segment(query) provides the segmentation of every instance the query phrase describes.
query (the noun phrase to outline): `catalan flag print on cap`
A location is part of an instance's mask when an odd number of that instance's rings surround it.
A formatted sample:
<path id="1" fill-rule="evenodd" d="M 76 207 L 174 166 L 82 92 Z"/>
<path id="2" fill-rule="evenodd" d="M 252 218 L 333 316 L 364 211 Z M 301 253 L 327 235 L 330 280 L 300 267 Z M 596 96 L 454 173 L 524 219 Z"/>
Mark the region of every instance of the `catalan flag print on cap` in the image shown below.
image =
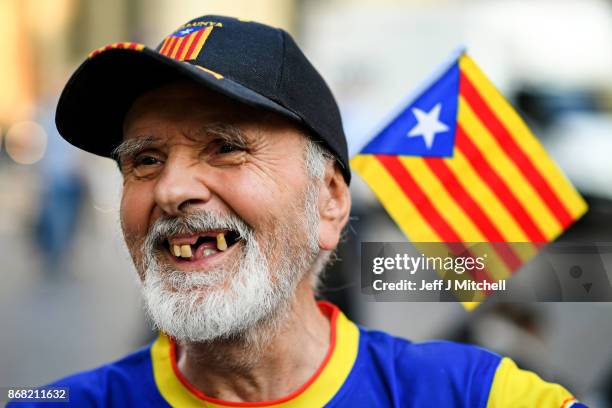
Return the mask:
<path id="1" fill-rule="evenodd" d="M 186 61 L 193 60 L 197 58 L 213 28 L 212 26 L 192 26 L 190 27 L 181 28 L 166 38 L 161 45 L 159 51 L 162 54 L 174 59 L 181 61 Z"/>

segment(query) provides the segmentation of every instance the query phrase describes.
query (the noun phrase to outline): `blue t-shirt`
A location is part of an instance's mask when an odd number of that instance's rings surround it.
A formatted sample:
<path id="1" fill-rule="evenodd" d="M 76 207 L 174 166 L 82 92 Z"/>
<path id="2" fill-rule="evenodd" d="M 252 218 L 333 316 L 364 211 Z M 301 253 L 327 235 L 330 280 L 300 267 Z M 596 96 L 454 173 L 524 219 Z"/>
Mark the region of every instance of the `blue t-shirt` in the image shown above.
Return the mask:
<path id="1" fill-rule="evenodd" d="M 331 323 L 330 349 L 319 369 L 303 386 L 281 399 L 246 404 L 219 400 L 207 396 L 190 384 L 177 367 L 174 341 L 163 333 L 150 345 L 120 360 L 89 371 L 70 376 L 51 384 L 50 387 L 68 387 L 70 403 L 9 403 L 10 408 L 26 407 L 106 406 L 129 407 L 204 407 L 330 407 L 467 407 L 471 408 L 500 407 L 540 407 L 571 408 L 585 407 L 560 385 L 545 382 L 533 373 L 519 369 L 511 360 L 480 348 L 446 341 L 432 341 L 418 344 L 377 331 L 370 331 L 359 327 L 350 321 L 332 304 L 320 301 L 319 306 Z"/>

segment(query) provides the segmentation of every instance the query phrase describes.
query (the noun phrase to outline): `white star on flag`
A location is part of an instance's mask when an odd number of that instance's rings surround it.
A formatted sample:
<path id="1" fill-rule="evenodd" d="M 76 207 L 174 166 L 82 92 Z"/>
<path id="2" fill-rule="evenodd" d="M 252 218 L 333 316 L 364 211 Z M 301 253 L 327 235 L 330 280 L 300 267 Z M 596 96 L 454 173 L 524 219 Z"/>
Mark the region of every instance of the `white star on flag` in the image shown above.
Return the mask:
<path id="1" fill-rule="evenodd" d="M 411 129 L 407 135 L 409 137 L 413 137 L 422 136 L 427 147 L 427 149 L 431 149 L 436 134 L 444 132 L 449 130 L 448 126 L 439 120 L 439 116 L 441 111 L 441 103 L 438 103 L 427 113 L 422 110 L 417 108 L 413 108 L 412 111 L 418 122 L 416 126 Z"/>

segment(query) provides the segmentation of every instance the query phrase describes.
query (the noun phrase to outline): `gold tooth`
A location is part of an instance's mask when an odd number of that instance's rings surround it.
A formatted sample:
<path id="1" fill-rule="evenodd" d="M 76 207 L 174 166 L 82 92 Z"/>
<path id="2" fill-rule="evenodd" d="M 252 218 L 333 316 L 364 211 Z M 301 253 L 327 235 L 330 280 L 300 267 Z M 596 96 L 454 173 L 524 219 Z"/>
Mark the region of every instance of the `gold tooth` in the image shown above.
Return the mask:
<path id="1" fill-rule="evenodd" d="M 178 245 L 174 244 L 172 249 L 173 253 L 176 257 L 180 257 L 181 255 L 181 247 Z"/>
<path id="2" fill-rule="evenodd" d="M 216 236 L 217 244 L 217 249 L 221 251 L 225 251 L 228 248 L 227 243 L 225 239 L 224 233 L 220 233 Z"/>
<path id="3" fill-rule="evenodd" d="M 184 258 L 188 258 L 192 256 L 191 246 L 189 245 L 181 245 L 180 248 L 180 256 Z"/>

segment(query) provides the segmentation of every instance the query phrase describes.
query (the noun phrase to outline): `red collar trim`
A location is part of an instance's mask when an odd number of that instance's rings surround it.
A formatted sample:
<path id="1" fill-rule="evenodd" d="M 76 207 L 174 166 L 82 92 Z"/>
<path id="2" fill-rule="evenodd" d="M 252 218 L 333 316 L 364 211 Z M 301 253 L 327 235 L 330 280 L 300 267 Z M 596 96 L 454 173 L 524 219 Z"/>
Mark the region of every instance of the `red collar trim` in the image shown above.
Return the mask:
<path id="1" fill-rule="evenodd" d="M 235 402 L 218 399 L 207 396 L 188 381 L 177 366 L 176 355 L 176 345 L 174 339 L 169 336 L 170 348 L 170 361 L 174 373 L 179 380 L 193 395 L 202 400 L 216 404 L 233 407 L 263 407 L 280 404 L 284 403 L 297 397 L 306 391 L 309 387 L 320 375 L 324 370 L 333 354 L 336 347 L 336 333 L 338 316 L 340 312 L 338 308 L 331 303 L 324 301 L 318 301 L 317 304 L 320 310 L 330 321 L 330 346 L 324 359 L 319 367 L 306 383 L 296 390 L 284 397 L 274 400 L 251 402 Z"/>

